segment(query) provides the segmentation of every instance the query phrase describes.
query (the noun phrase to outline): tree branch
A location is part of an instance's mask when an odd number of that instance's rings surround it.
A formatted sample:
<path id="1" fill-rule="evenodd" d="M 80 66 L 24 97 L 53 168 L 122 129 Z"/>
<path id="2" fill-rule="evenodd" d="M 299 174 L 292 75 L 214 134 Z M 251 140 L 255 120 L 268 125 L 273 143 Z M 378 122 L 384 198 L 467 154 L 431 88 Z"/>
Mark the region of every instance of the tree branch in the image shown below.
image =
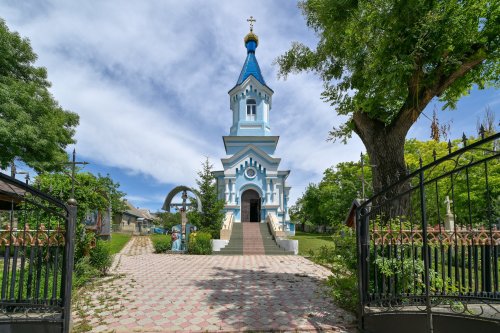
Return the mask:
<path id="1" fill-rule="evenodd" d="M 401 108 L 399 114 L 392 123 L 390 127 L 409 129 L 420 115 L 427 105 L 434 97 L 439 96 L 457 80 L 465 75 L 471 70 L 482 63 L 485 59 L 484 55 L 481 56 L 483 49 L 478 50 L 459 66 L 454 72 L 449 75 L 442 75 L 442 65 L 435 69 L 436 72 L 441 73 L 437 81 L 433 86 L 422 89 L 418 89 L 418 81 L 420 69 L 412 76 L 409 82 L 409 94 L 407 99 Z"/>

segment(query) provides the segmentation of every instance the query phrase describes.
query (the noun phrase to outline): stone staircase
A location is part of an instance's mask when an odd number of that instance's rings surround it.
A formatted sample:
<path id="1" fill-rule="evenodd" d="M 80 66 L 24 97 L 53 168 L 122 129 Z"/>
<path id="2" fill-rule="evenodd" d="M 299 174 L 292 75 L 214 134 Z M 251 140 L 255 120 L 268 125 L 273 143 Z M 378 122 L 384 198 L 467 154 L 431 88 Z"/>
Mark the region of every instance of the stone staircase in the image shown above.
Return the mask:
<path id="1" fill-rule="evenodd" d="M 214 254 L 225 255 L 293 255 L 293 252 L 286 251 L 278 246 L 274 240 L 272 235 L 269 230 L 267 223 L 256 223 L 245 222 L 241 223 L 234 223 L 229 244 L 218 252 L 214 252 Z"/>

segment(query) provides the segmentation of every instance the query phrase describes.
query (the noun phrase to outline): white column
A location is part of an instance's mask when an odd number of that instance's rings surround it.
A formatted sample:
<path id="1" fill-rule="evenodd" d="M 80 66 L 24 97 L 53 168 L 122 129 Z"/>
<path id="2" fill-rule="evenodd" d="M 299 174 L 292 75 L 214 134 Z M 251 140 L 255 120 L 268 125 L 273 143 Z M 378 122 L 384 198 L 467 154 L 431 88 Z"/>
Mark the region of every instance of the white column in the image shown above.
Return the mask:
<path id="1" fill-rule="evenodd" d="M 234 204 L 236 203 L 236 199 L 235 186 L 235 180 L 233 180 L 231 181 L 230 192 L 231 192 L 230 199 L 231 203 Z"/>
<path id="2" fill-rule="evenodd" d="M 226 178 L 224 179 L 225 183 L 225 200 L 226 204 L 229 204 L 229 179 Z"/>
<path id="3" fill-rule="evenodd" d="M 279 195 L 278 188 L 277 179 L 273 180 L 273 188 L 272 197 L 273 204 L 278 204 L 279 199 L 277 195 L 278 193 Z"/>
<path id="4" fill-rule="evenodd" d="M 266 204 L 269 204 L 270 202 L 271 187 L 270 186 L 270 179 L 266 179 L 267 186 L 266 189 Z"/>

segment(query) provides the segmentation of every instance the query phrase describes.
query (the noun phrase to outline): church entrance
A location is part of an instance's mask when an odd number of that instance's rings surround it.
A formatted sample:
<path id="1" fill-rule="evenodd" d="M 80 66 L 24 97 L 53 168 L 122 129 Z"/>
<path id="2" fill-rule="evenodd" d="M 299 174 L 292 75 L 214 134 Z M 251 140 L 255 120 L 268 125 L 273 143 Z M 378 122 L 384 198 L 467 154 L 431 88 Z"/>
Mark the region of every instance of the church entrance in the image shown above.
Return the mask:
<path id="1" fill-rule="evenodd" d="M 261 218 L 261 200 L 259 194 L 254 190 L 249 189 L 243 192 L 241 199 L 241 222 L 260 222 Z"/>

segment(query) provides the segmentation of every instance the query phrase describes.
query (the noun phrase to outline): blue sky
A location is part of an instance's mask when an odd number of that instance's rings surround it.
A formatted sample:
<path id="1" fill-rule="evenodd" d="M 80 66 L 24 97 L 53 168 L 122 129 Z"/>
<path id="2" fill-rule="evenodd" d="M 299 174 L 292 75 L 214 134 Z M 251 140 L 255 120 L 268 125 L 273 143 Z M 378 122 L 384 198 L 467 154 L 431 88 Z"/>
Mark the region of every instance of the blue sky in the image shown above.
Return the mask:
<path id="1" fill-rule="evenodd" d="M 292 75 L 286 80 L 277 80 L 277 67 L 272 62 L 288 49 L 292 41 L 300 41 L 312 47 L 316 44 L 316 35 L 306 27 L 304 19 L 294 1 L 270 0 L 242 1 L 238 0 L 128 1 L 111 0 L 107 1 L 28 1 L 7 0 L 0 3 L 0 15 L 11 29 L 30 39 L 33 48 L 39 57 L 37 64 L 47 68 L 53 94 L 63 107 L 80 114 L 80 125 L 77 129 L 77 144 L 68 148 L 77 150 L 79 159 L 90 163 L 85 170 L 107 174 L 120 183 L 133 205 L 157 211 L 171 188 L 178 185 L 192 185 L 204 159 L 208 157 L 216 169 L 221 169 L 220 159 L 225 154 L 221 136 L 228 134 L 231 121 L 228 92 L 235 84 L 246 56 L 243 39 L 248 31 L 247 18 L 251 15 L 257 19 L 254 30 L 260 40 L 256 55 L 267 84 L 275 91 L 271 113 L 272 134 L 281 136 L 276 155 L 282 158 L 281 169 L 290 169 L 291 202 L 300 196 L 308 183 L 319 181 L 325 168 L 343 161 L 356 160 L 364 149 L 359 139 L 354 137 L 347 144 L 326 142 L 328 130 L 344 121 L 330 106 L 320 100 L 322 82 L 311 73 Z M 497 116 L 500 105 L 500 91 L 490 89 L 482 91 L 474 90 L 459 102 L 457 110 L 437 113 L 441 123 L 452 122 L 451 138 L 458 138 L 463 131 L 474 134 L 477 120 L 488 104 Z M 430 135 L 430 121 L 422 115 L 408 134 L 425 141 Z M 432 102 L 424 113 L 430 118 L 434 107 L 441 108 L 438 102 Z"/>

